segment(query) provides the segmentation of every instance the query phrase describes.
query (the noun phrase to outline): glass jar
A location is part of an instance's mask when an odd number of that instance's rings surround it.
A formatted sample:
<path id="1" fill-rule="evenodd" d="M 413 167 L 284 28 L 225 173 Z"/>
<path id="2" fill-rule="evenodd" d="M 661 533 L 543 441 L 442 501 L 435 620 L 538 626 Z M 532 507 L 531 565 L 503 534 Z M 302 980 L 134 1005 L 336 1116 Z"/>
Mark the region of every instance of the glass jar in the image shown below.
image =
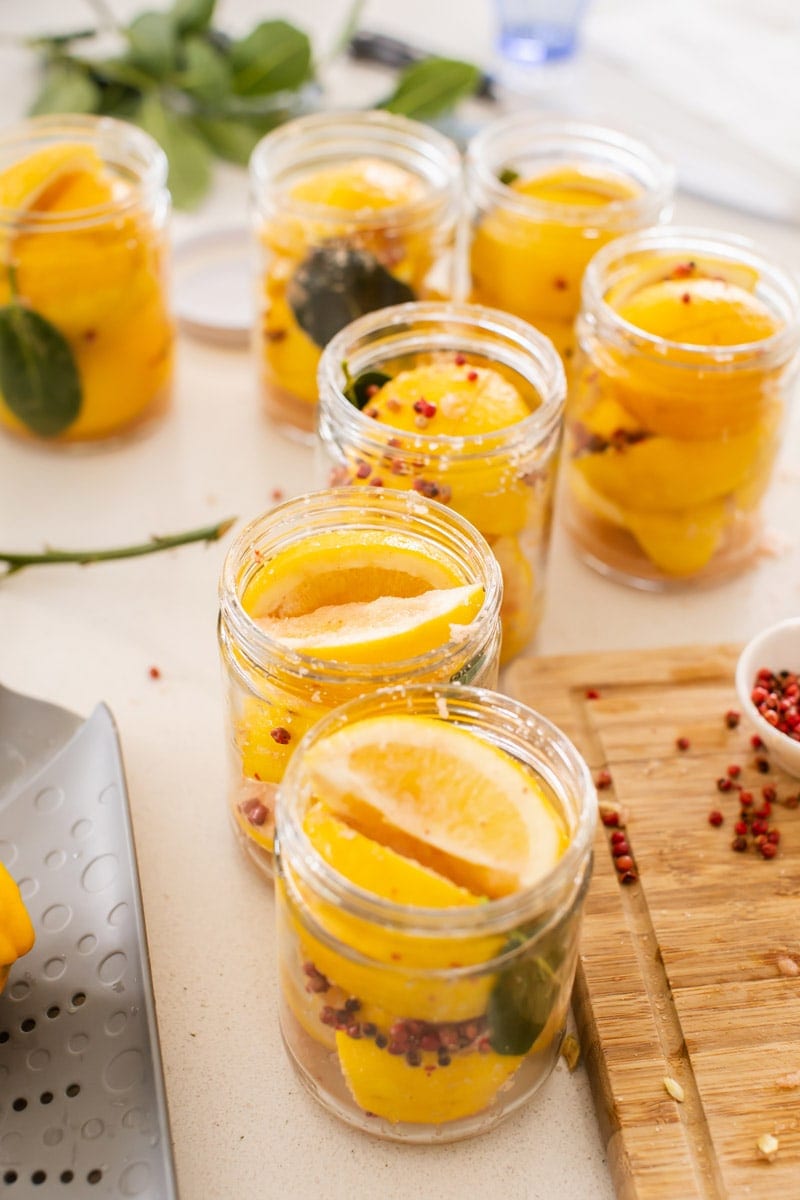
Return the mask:
<path id="1" fill-rule="evenodd" d="M 423 124 L 385 112 L 314 114 L 296 119 L 264 137 L 250 159 L 252 204 L 259 257 L 257 352 L 267 414 L 290 430 L 312 435 L 316 424 L 317 372 L 320 351 L 337 331 L 359 314 L 400 302 L 449 296 L 453 290 L 454 246 L 461 180 L 459 151 L 448 139 Z"/>
<path id="2" fill-rule="evenodd" d="M 503 638 L 501 661 L 505 662 L 529 644 L 540 622 L 544 591 L 544 569 L 550 530 L 553 490 L 566 389 L 563 368 L 551 343 L 533 328 L 511 316 L 479 306 L 429 303 L 397 306 L 358 319 L 336 336 L 325 350 L 320 366 L 319 454 L 329 483 L 362 486 L 373 492 L 378 484 L 412 490 L 445 503 L 472 522 L 488 541 L 502 569 L 504 590 L 502 610 Z M 349 398 L 361 380 L 382 380 L 431 364 L 451 381 L 459 403 L 464 403 L 464 436 L 441 435 L 435 418 L 426 418 L 425 397 L 414 402 L 413 431 L 402 431 L 385 419 L 376 419 L 369 402 L 360 410 Z M 523 417 L 503 428 L 480 433 L 483 408 L 469 407 L 471 380 L 484 396 L 492 382 L 502 390 L 515 387 Z M 447 383 L 439 406 L 444 414 L 448 403 Z M 395 421 L 390 398 L 386 415 Z"/>
<path id="3" fill-rule="evenodd" d="M 578 122 L 518 113 L 491 123 L 469 143 L 467 157 L 467 187 L 472 213 L 469 259 L 471 300 L 521 316 L 551 338 L 566 363 L 574 352 L 574 322 L 579 312 L 581 279 L 591 257 L 607 242 L 622 234 L 666 220 L 670 216 L 674 183 L 674 171 L 645 145 L 614 130 Z"/>
<path id="4" fill-rule="evenodd" d="M 696 229 L 662 228 L 628 236 L 603 249 L 591 263 L 584 280 L 584 306 L 578 325 L 580 349 L 568 406 L 565 469 L 564 521 L 581 556 L 601 572 L 639 587 L 660 590 L 722 579 L 747 567 L 757 554 L 762 527 L 761 503 L 770 480 L 789 398 L 796 380 L 800 342 L 800 295 L 794 281 L 745 239 Z"/>
<path id="5" fill-rule="evenodd" d="M 336 705 L 385 685 L 429 680 L 475 682 L 494 687 L 497 680 L 500 635 L 499 614 L 502 586 L 500 572 L 485 540 L 459 515 L 414 493 L 371 492 L 367 497 L 359 488 L 315 492 L 289 500 L 248 524 L 232 545 L 225 560 L 220 585 L 219 639 L 226 689 L 230 786 L 228 804 L 244 847 L 267 872 L 271 872 L 276 788 L 299 740 L 307 729 Z M 477 584 L 484 592 L 474 616 L 462 625 L 448 625 L 441 637 L 436 628 L 425 650 L 411 640 L 384 650 L 355 647 L 335 661 L 292 644 L 257 619 L 265 583 L 271 586 L 274 578 L 288 583 L 275 608 L 311 611 L 339 603 L 388 595 L 414 597 L 424 591 Z M 299 600 L 287 599 L 292 587 Z"/>
<path id="6" fill-rule="evenodd" d="M 341 1119 L 375 1136 L 409 1142 L 443 1142 L 483 1132 L 517 1109 L 544 1082 L 556 1062 L 564 1032 L 577 956 L 581 908 L 590 877 L 596 797 L 588 768 L 567 738 L 544 718 L 513 700 L 484 689 L 429 685 L 389 689 L 336 709 L 307 735 L 287 770 L 278 798 L 276 917 L 282 1035 L 293 1066 L 314 1097 Z M 528 886 L 494 898 L 440 894 L 453 884 L 438 874 L 433 891 L 425 870 L 380 842 L 320 814 L 307 766 L 319 746 L 330 754 L 330 737 L 375 717 L 410 715 L 446 724 L 502 751 L 526 777 L 526 801 L 542 795 L 561 823 L 563 854 Z M 425 896 L 431 907 L 389 897 Z M 384 729 L 380 750 L 396 751 Z"/>
<path id="7" fill-rule="evenodd" d="M 125 434 L 164 412 L 170 399 L 174 334 L 166 292 L 167 222 L 170 208 L 165 154 L 151 137 L 131 124 L 104 117 L 58 115 L 33 118 L 0 136 L 0 231 L 5 269 L 0 270 L 0 303 L 5 306 L 0 323 L 0 423 L 14 433 L 58 444 L 96 441 Z M 33 361 L 36 371 L 22 370 Z"/>

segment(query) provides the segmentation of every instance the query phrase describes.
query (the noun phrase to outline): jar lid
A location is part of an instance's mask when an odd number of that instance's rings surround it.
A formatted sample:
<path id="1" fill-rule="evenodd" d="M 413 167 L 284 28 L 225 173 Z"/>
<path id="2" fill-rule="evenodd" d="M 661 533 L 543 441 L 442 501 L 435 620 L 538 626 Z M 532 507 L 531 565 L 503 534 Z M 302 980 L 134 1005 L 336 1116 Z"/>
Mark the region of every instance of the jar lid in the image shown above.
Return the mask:
<path id="1" fill-rule="evenodd" d="M 248 229 L 243 226 L 211 228 L 184 238 L 174 245 L 172 267 L 173 271 L 172 298 L 174 314 L 183 330 L 193 336 L 233 346 L 247 345 L 254 320 L 253 278 L 253 245 Z"/>

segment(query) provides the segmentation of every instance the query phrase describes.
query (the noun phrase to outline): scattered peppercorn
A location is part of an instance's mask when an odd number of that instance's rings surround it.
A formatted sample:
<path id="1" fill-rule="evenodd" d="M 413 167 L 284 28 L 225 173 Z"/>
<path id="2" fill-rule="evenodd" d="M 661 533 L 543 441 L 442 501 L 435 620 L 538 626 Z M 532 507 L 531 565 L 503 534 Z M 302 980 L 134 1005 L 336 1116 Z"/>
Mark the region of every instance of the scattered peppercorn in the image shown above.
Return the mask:
<path id="1" fill-rule="evenodd" d="M 595 785 L 600 790 L 604 790 L 608 788 L 612 785 L 612 778 L 610 772 L 607 770 L 601 770 L 597 775 L 595 779 Z"/>
<path id="2" fill-rule="evenodd" d="M 770 772 L 770 765 L 768 760 L 762 757 L 758 757 L 755 761 L 756 768 L 762 775 Z"/>
<path id="3" fill-rule="evenodd" d="M 741 766 L 734 764 L 727 767 L 727 774 L 730 779 L 735 779 L 739 777 L 741 773 Z"/>
<path id="4" fill-rule="evenodd" d="M 611 809 L 602 811 L 600 812 L 600 818 L 603 825 L 607 827 L 617 827 L 620 823 L 620 813 L 616 810 Z"/>
<path id="5" fill-rule="evenodd" d="M 291 739 L 291 733 L 284 727 L 275 727 L 270 731 L 270 735 L 276 743 L 283 745 L 288 744 Z"/>
<path id="6" fill-rule="evenodd" d="M 161 673 L 160 669 L 156 666 L 151 666 L 148 672 L 150 679 L 157 680 L 161 678 Z"/>
<path id="7" fill-rule="evenodd" d="M 716 782 L 717 790 L 722 793 L 730 792 L 733 788 L 734 785 L 730 779 L 726 777 L 719 777 Z"/>
<path id="8" fill-rule="evenodd" d="M 690 742 L 689 737 L 681 736 L 676 739 L 676 745 L 677 749 L 681 751 L 687 751 L 690 747 Z"/>
<path id="9" fill-rule="evenodd" d="M 737 852 L 746 852 L 748 845 L 747 839 L 745 836 L 737 835 L 733 840 L 731 844 L 733 850 Z"/>
<path id="10" fill-rule="evenodd" d="M 585 698 L 588 700 L 595 700 L 600 698 L 600 692 L 594 688 L 586 689 Z"/>
<path id="11" fill-rule="evenodd" d="M 740 722 L 740 713 L 736 710 L 731 709 L 726 712 L 725 717 L 725 723 L 728 729 L 733 729 L 737 728 Z"/>
<path id="12" fill-rule="evenodd" d="M 718 810 L 713 810 L 709 813 L 708 820 L 711 825 L 716 827 L 721 826 L 724 820 L 723 814 Z"/>
<path id="13" fill-rule="evenodd" d="M 751 746 L 754 750 L 758 750 L 763 748 L 764 744 L 762 740 L 759 735 L 755 734 L 751 736 L 750 742 Z"/>
<path id="14" fill-rule="evenodd" d="M 618 872 L 623 873 L 632 869 L 633 865 L 633 861 L 629 854 L 625 854 L 616 858 L 615 865 Z"/>

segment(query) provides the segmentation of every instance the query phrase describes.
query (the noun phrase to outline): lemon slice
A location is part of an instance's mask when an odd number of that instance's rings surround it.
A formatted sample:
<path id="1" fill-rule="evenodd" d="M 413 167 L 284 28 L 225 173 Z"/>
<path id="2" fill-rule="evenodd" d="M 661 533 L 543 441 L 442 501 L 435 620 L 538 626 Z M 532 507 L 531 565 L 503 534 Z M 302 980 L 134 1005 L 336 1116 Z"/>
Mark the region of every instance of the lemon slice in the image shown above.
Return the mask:
<path id="1" fill-rule="evenodd" d="M 365 836 L 412 859 L 479 896 L 500 897 L 536 883 L 554 867 L 569 841 L 563 820 L 532 775 L 506 753 L 469 732 L 437 718 L 402 714 L 368 718 L 340 729 L 318 742 L 306 755 L 305 765 L 313 792 L 337 816 Z"/>
<path id="2" fill-rule="evenodd" d="M 618 175 L 596 173 L 590 173 L 576 166 L 565 166 L 545 173 L 516 180 L 510 185 L 513 190 L 521 194 L 553 204 L 598 208 L 623 200 L 629 200 L 641 194 L 641 188 L 630 180 Z"/>
<path id="3" fill-rule="evenodd" d="M 721 279 L 692 278 L 667 280 L 644 287 L 624 303 L 617 305 L 617 311 L 622 318 L 644 332 L 678 342 L 700 346 L 735 345 L 760 341 L 775 333 L 779 325 L 769 308 L 753 294 L 745 289 Z"/>
<path id="4" fill-rule="evenodd" d="M 431 544 L 421 545 L 419 539 L 379 530 L 353 529 L 316 534 L 286 548 L 264 563 L 245 589 L 242 604 L 253 618 L 299 616 L 327 605 L 341 605 L 355 600 L 365 602 L 384 596 L 412 597 L 434 588 L 449 588 L 464 584 L 464 580 L 449 557 Z"/>
<path id="5" fill-rule="evenodd" d="M 58 190 L 57 186 L 74 174 L 81 172 L 95 173 L 102 170 L 102 160 L 91 145 L 82 143 L 59 143 L 39 150 L 13 164 L 0 174 L 0 207 L 26 211 L 47 209 Z"/>
<path id="6" fill-rule="evenodd" d="M 494 369 L 466 364 L 452 363 L 432 363 L 401 372 L 383 386 L 369 402 L 370 411 L 375 410 L 378 420 L 400 430 L 419 433 L 423 430 L 427 435 L 468 436 L 501 430 L 524 420 L 531 412 L 517 388 Z"/>
<path id="7" fill-rule="evenodd" d="M 294 617 L 257 619 L 257 625 L 287 648 L 327 660 L 353 664 L 397 661 L 422 655 L 457 638 L 459 626 L 467 626 L 479 612 L 485 593 L 480 584 L 430 591 L 414 597 L 383 596 L 371 601 L 321 606 L 312 612 Z"/>
<path id="8" fill-rule="evenodd" d="M 354 160 L 346 165 L 326 168 L 315 171 L 296 183 L 291 190 L 291 200 L 354 212 L 379 210 L 412 202 L 424 194 L 425 186 L 421 178 L 397 165 L 380 159 L 363 158 Z"/>

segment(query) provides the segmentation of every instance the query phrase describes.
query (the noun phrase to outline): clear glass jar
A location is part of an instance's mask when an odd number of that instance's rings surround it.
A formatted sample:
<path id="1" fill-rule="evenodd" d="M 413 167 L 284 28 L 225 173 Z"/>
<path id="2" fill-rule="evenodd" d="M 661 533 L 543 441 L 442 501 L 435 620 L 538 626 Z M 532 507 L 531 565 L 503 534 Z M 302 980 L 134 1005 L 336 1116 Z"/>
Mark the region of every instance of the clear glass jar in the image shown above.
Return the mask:
<path id="1" fill-rule="evenodd" d="M 253 215 L 260 259 L 256 348 L 267 413 L 290 431 L 313 434 L 316 416 L 318 360 L 323 346 L 354 316 L 398 302 L 451 296 L 454 282 L 455 242 L 461 183 L 461 162 L 455 145 L 428 126 L 387 112 L 315 114 L 294 120 L 266 136 L 255 149 L 250 166 Z"/>
<path id="2" fill-rule="evenodd" d="M 578 325 L 580 348 L 569 399 L 566 426 L 564 519 L 574 543 L 585 560 L 604 573 L 636 586 L 660 590 L 720 580 L 749 566 L 757 552 L 762 530 L 762 502 L 780 443 L 786 407 L 797 377 L 800 342 L 800 295 L 794 281 L 747 240 L 711 231 L 665 227 L 628 236 L 603 249 L 591 263 L 584 280 L 584 306 Z"/>
<path id="3" fill-rule="evenodd" d="M 12 432 L 57 444 L 95 441 L 126 434 L 163 413 L 170 400 L 174 335 L 166 291 L 167 225 L 170 207 L 165 154 L 151 137 L 131 124 L 105 117 L 60 115 L 33 118 L 0 136 L 0 232 L 5 270 L 0 269 L 0 303 L 25 312 L 22 329 L 18 320 L 3 332 L 3 359 L 0 365 L 0 423 Z M 44 374 L 41 388 L 24 384 L 17 359 L 41 356 Z"/>
<path id="4" fill-rule="evenodd" d="M 564 734 L 532 710 L 490 690 L 431 686 L 388 689 L 337 709 L 308 733 L 288 769 L 278 797 L 276 914 L 281 1030 L 291 1061 L 313 1096 L 341 1119 L 375 1136 L 409 1142 L 443 1142 L 486 1131 L 523 1104 L 548 1076 L 557 1059 L 565 1027 L 577 956 L 581 906 L 588 886 L 597 803 L 588 768 Z M 313 799 L 306 766 L 310 754 L 337 731 L 386 714 L 412 714 L 454 725 L 505 752 L 530 776 L 560 818 L 568 841 L 562 857 L 532 885 L 499 897 L 423 907 L 386 898 L 391 892 L 410 893 L 392 886 L 395 858 L 379 851 L 378 893 L 353 883 L 352 839 L 343 872 L 337 869 L 337 834 L 318 844 L 306 818 Z"/>
<path id="5" fill-rule="evenodd" d="M 585 123 L 518 113 L 489 124 L 470 143 L 467 154 L 467 189 L 472 213 L 469 258 L 471 300 L 513 313 L 531 323 L 552 339 L 566 363 L 574 353 L 574 322 L 579 312 L 581 280 L 589 260 L 605 244 L 616 236 L 669 219 L 674 186 L 674 171 L 647 146 L 616 131 Z"/>
<path id="6" fill-rule="evenodd" d="M 413 490 L 446 503 L 474 524 L 490 544 L 504 574 L 502 662 L 506 662 L 529 644 L 539 625 L 544 595 L 544 571 L 551 524 L 552 499 L 566 387 L 563 369 L 552 344 L 530 326 L 509 315 L 477 306 L 427 303 L 398 306 L 360 318 L 332 339 L 320 363 L 319 454 L 327 483 L 359 485 L 374 491 L 377 484 Z M 394 425 L 373 418 L 368 403 L 361 412 L 347 397 L 353 381 L 371 372 L 386 377 L 432 363 L 452 366 L 455 387 L 489 369 L 517 389 L 527 416 L 499 430 L 444 437 L 422 413 L 415 417 L 414 432 L 400 432 Z M 473 422 L 469 409 L 464 420 Z"/>
<path id="7" fill-rule="evenodd" d="M 499 569 L 484 539 L 456 513 L 414 494 L 383 491 L 366 496 L 359 488 L 314 492 L 287 501 L 250 523 L 235 540 L 226 557 L 220 583 L 219 640 L 226 692 L 230 785 L 228 803 L 244 847 L 267 872 L 271 872 L 276 788 L 299 740 L 310 726 L 337 704 L 387 685 L 427 681 L 462 681 L 494 686 L 497 680 L 500 637 L 499 609 L 503 585 Z M 313 573 L 322 581 L 313 595 L 307 590 L 301 601 L 306 605 L 333 600 L 356 600 L 363 594 L 416 594 L 426 588 L 477 584 L 483 589 L 483 599 L 474 618 L 422 653 L 411 653 L 385 661 L 360 654 L 361 661 L 330 661 L 283 643 L 254 619 L 265 571 L 283 555 L 288 578 L 302 584 Z"/>

